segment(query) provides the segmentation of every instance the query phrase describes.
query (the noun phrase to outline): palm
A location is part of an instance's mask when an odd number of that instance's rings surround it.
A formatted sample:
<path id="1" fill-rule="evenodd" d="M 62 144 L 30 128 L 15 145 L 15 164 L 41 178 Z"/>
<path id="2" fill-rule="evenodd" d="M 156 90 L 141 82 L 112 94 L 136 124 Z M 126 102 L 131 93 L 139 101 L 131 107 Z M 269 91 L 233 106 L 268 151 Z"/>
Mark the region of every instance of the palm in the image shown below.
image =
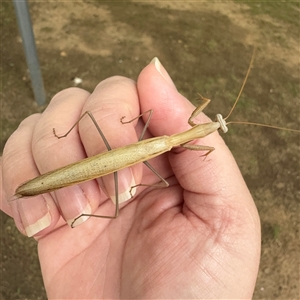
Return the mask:
<path id="1" fill-rule="evenodd" d="M 231 264 L 236 265 L 235 257 L 237 249 L 228 249 L 228 244 L 237 240 L 237 229 L 243 236 L 244 232 L 242 227 L 237 228 L 237 224 L 230 225 L 224 232 L 224 227 L 216 229 L 216 223 L 224 221 L 220 219 L 209 222 L 194 214 L 184 203 L 183 194 L 202 205 L 202 194 L 195 194 L 184 191 L 173 176 L 169 176 L 170 187 L 163 189 L 147 188 L 131 202 L 121 209 L 120 216 L 115 220 L 98 219 L 92 218 L 80 226 L 74 229 L 64 226 L 49 234 L 39 241 L 39 252 L 45 283 L 49 296 L 53 297 L 86 298 L 131 298 L 194 297 L 206 297 L 226 293 L 226 288 L 219 285 L 233 270 L 227 272 L 226 268 L 232 268 Z M 210 208 L 203 207 L 203 216 L 209 214 Z M 220 258 L 225 259 L 224 263 L 219 263 Z M 101 214 L 101 205 L 96 213 Z M 153 177 L 146 172 L 146 178 Z M 218 236 L 226 236 L 226 241 Z M 49 256 L 53 256 L 54 260 L 49 260 Z M 227 229 L 232 235 L 227 235 Z"/>

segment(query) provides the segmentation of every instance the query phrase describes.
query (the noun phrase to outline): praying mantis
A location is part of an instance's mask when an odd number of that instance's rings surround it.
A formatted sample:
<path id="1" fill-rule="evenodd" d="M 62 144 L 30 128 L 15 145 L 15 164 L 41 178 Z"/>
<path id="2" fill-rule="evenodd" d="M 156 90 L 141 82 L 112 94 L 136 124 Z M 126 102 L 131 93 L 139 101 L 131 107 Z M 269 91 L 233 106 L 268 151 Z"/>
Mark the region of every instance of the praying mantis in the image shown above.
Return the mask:
<path id="1" fill-rule="evenodd" d="M 149 114 L 147 121 L 138 142 L 115 149 L 111 148 L 98 124 L 90 111 L 85 112 L 66 134 L 58 136 L 53 128 L 54 135 L 58 138 L 64 138 L 71 132 L 84 116 L 88 115 L 94 123 L 106 146 L 108 151 L 82 160 L 43 174 L 22 184 L 17 188 L 14 196 L 17 198 L 28 197 L 50 192 L 58 189 L 94 179 L 103 176 L 114 173 L 114 177 L 116 189 L 115 212 L 112 216 L 82 214 L 73 220 L 71 228 L 79 217 L 90 216 L 113 219 L 117 218 L 119 214 L 118 185 L 117 171 L 134 165 L 143 162 L 146 166 L 152 170 L 167 188 L 168 182 L 149 164 L 148 160 L 169 151 L 174 147 L 180 146 L 191 150 L 202 151 L 206 151 L 205 156 L 209 155 L 214 149 L 214 147 L 188 144 L 193 140 L 205 137 L 219 129 L 225 133 L 228 131 L 227 124 L 246 124 L 269 127 L 279 129 L 300 132 L 299 130 L 291 129 L 268 125 L 248 122 L 226 122 L 233 111 L 241 95 L 251 69 L 254 58 L 253 53 L 244 81 L 234 104 L 226 118 L 223 118 L 221 114 L 216 114 L 216 121 L 203 124 L 196 124 L 193 120 L 211 101 L 201 96 L 202 100 L 202 104 L 195 109 L 188 120 L 188 122 L 191 127 L 189 130 L 169 136 L 160 136 L 142 140 L 154 111 L 150 110 L 129 121 L 124 121 L 125 117 L 120 120 L 122 124 L 129 123 L 147 113 Z M 140 184 L 130 188 L 132 189 L 144 184 Z"/>

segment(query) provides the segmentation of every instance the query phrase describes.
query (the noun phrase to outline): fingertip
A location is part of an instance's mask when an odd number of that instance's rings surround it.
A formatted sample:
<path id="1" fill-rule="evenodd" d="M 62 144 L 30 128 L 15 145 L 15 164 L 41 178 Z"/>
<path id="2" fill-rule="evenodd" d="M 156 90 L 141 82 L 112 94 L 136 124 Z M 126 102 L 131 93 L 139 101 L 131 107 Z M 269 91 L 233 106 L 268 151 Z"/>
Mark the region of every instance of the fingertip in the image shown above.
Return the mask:
<path id="1" fill-rule="evenodd" d="M 117 182 L 115 182 L 114 175 L 112 174 L 105 176 L 100 179 L 101 186 L 105 192 L 107 196 L 111 199 L 114 204 L 116 204 L 116 198 L 118 195 L 118 203 L 120 204 L 129 200 L 135 196 L 136 190 L 135 186 L 141 181 L 142 174 L 142 170 L 139 168 L 134 168 L 130 167 L 125 169 L 117 171 Z"/>
<path id="2" fill-rule="evenodd" d="M 176 90 L 178 90 L 177 89 L 174 83 L 169 74 L 164 67 L 160 61 L 157 57 L 154 57 L 151 61 L 149 65 L 154 65 L 155 68 L 159 73 L 165 80 L 170 86 L 172 88 Z"/>
<path id="3" fill-rule="evenodd" d="M 14 201 L 10 203 L 15 223 L 20 232 L 29 237 L 46 235 L 49 232 L 55 227 L 60 217 L 59 212 L 51 196 L 47 194 L 29 198 L 21 198 Z"/>
<path id="4" fill-rule="evenodd" d="M 83 98 L 83 101 L 89 97 L 90 93 L 87 91 L 83 89 L 76 87 L 70 87 L 60 91 L 53 96 L 47 108 L 47 110 L 52 109 L 52 106 L 55 106 L 60 103 L 58 102 L 64 101 L 67 99 L 72 99 L 73 102 L 77 100 L 82 101 Z"/>
<path id="5" fill-rule="evenodd" d="M 151 109 L 153 110 L 153 115 L 149 127 L 151 132 L 156 136 L 167 134 L 170 135 L 185 130 L 189 128 L 187 121 L 191 113 L 194 109 L 194 106 L 182 95 L 178 92 L 175 85 L 170 76 L 158 58 L 154 58 L 141 72 L 137 81 L 137 86 L 140 98 L 141 112 Z"/>

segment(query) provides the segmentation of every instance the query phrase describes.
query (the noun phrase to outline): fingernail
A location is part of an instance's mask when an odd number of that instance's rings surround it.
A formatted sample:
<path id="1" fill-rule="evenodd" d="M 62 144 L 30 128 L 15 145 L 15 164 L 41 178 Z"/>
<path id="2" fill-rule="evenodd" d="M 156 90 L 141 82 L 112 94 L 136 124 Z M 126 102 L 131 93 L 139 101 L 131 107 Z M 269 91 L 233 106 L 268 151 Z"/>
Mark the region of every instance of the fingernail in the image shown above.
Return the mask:
<path id="1" fill-rule="evenodd" d="M 118 202 L 119 204 L 127 201 L 132 198 L 135 194 L 137 189 L 134 186 L 136 185 L 133 177 L 132 176 L 132 180 L 129 185 L 129 186 L 123 193 L 119 193 L 118 196 Z M 113 203 L 116 204 L 116 195 L 111 195 L 110 197 Z"/>
<path id="2" fill-rule="evenodd" d="M 29 225 L 30 226 L 25 227 L 25 231 L 28 237 L 32 237 L 33 236 L 44 229 L 48 227 L 51 223 L 51 216 L 49 212 L 46 214 L 41 218 L 33 224 Z"/>
<path id="3" fill-rule="evenodd" d="M 87 220 L 90 216 L 85 216 L 78 218 L 81 214 L 90 214 L 92 213 L 90 205 L 87 198 L 86 198 L 82 189 L 79 185 L 76 185 L 68 187 L 55 191 L 56 198 L 62 214 L 68 224 L 72 227 L 77 226 L 81 224 Z"/>
<path id="4" fill-rule="evenodd" d="M 17 213 L 20 217 L 14 219 L 20 219 L 23 227 L 27 236 L 31 237 L 46 228 L 50 225 L 52 220 L 50 212 L 49 207 L 43 196 L 37 196 L 39 197 L 34 197 L 30 199 L 23 199 L 17 200 Z"/>
<path id="5" fill-rule="evenodd" d="M 176 87 L 173 81 L 166 70 L 161 63 L 157 57 L 155 57 L 151 60 L 150 64 L 153 64 L 158 72 L 162 75 L 162 76 L 172 87 L 176 89 Z"/>
<path id="6" fill-rule="evenodd" d="M 135 194 L 136 192 L 136 188 L 134 187 L 136 184 L 131 168 L 129 168 L 122 170 L 118 171 L 117 176 L 118 174 L 118 202 L 119 204 L 127 201 L 132 198 Z M 110 177 L 106 176 L 103 180 L 104 188 L 105 192 L 115 205 L 116 201 L 116 190 L 115 183 L 113 175 L 108 176 Z"/>
<path id="7" fill-rule="evenodd" d="M 90 215 L 92 213 L 91 208 L 92 207 L 88 204 L 83 210 L 81 214 L 80 214 L 76 217 L 72 219 L 67 220 L 68 225 L 73 228 L 83 223 L 87 220 L 88 220 L 90 216 L 81 216 L 80 218 L 80 215 L 84 214 L 88 214 Z"/>

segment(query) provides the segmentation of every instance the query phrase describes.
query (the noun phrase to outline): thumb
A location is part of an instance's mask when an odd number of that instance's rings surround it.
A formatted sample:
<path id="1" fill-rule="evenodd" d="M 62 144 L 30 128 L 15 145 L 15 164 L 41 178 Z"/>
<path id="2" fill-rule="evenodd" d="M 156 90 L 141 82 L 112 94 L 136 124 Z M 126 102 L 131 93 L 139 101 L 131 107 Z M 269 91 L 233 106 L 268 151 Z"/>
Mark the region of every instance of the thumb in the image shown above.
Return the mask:
<path id="1" fill-rule="evenodd" d="M 253 200 L 236 163 L 232 155 L 223 140 L 217 132 L 199 140 L 197 138 L 196 144 L 213 147 L 216 149 L 204 160 L 201 156 L 201 152 L 187 150 L 171 151 L 169 155 L 170 164 L 177 179 L 184 190 L 184 201 L 189 210 L 190 210 L 199 217 L 210 222 L 216 222 L 216 218 L 220 217 L 220 208 L 230 208 L 234 207 L 240 213 L 255 216 L 255 222 L 258 222 L 257 212 Z M 154 59 L 149 65 L 144 68 L 138 78 L 137 85 L 140 98 L 142 112 L 153 108 L 154 112 L 149 127 L 150 130 L 154 136 L 165 135 L 170 135 L 184 131 L 191 128 L 187 121 L 195 107 L 183 96 L 176 90 L 175 86 L 167 72 L 158 60 Z M 207 123 L 209 119 L 202 113 L 197 119 L 200 123 L 204 121 Z"/>

